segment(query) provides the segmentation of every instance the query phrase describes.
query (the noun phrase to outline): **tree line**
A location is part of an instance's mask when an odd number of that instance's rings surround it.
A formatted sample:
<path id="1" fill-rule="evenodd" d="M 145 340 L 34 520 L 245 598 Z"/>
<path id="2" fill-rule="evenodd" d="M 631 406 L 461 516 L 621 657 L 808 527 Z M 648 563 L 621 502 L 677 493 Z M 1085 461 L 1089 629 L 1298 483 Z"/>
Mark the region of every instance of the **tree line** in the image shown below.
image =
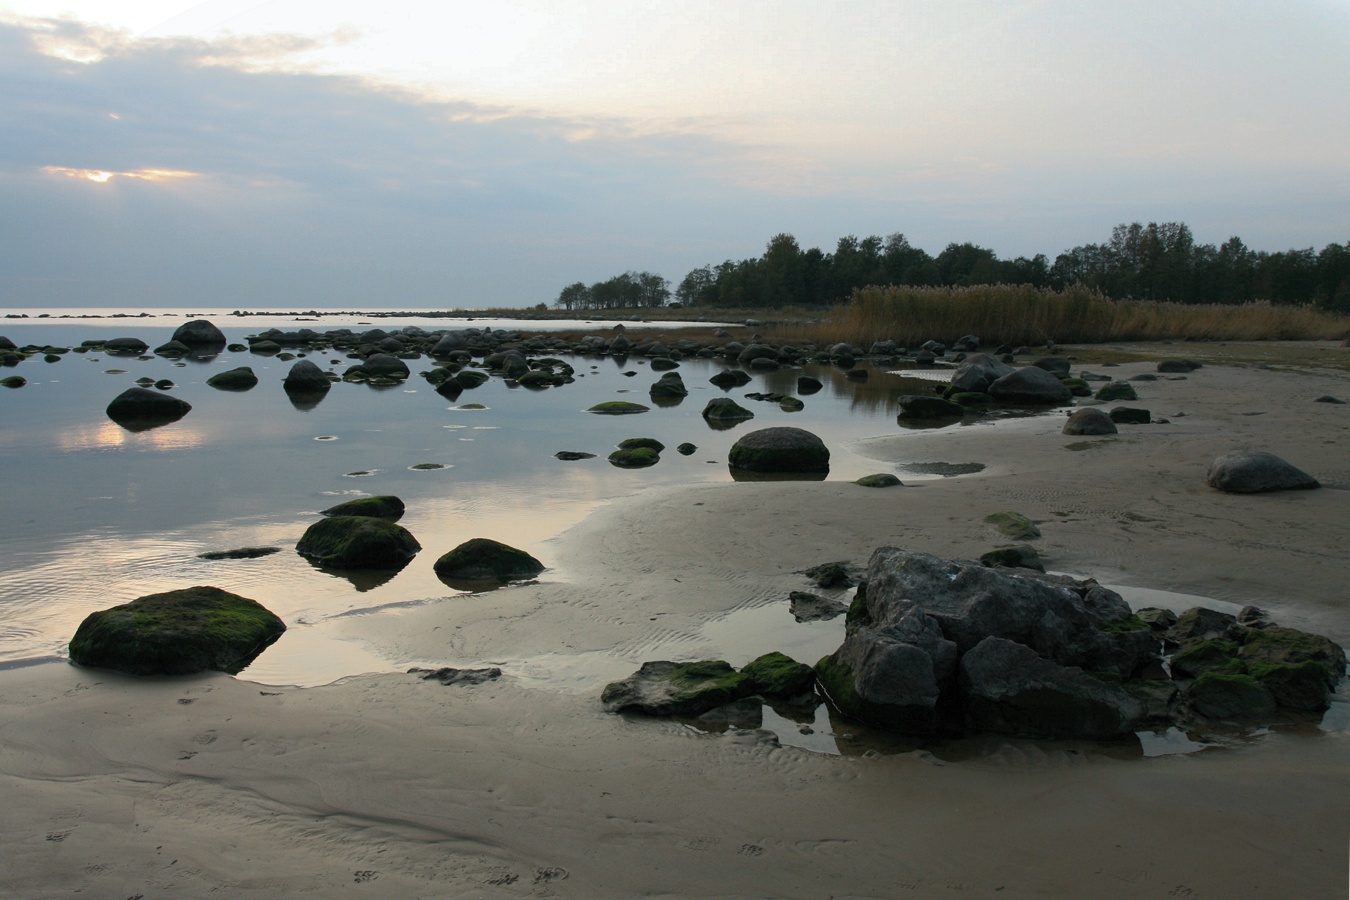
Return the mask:
<path id="1" fill-rule="evenodd" d="M 1271 253 L 1251 250 L 1236 236 L 1219 245 L 1197 244 L 1185 223 L 1136 223 L 1116 226 L 1106 243 L 1081 245 L 1058 255 L 1052 263 L 1045 254 L 1004 260 L 991 250 L 972 243 L 951 243 L 935 257 L 909 243 L 904 235 L 839 238 L 833 254 L 814 248 L 803 251 L 790 233 L 775 234 L 760 257 L 699 267 L 689 272 L 672 292 L 666 279 L 648 272 L 629 272 L 589 287 L 579 282 L 564 288 L 554 306 L 570 310 L 667 305 L 737 308 L 831 305 L 848 299 L 855 289 L 872 285 L 965 286 L 980 284 L 1026 284 L 1060 290 L 1079 283 L 1118 300 L 1166 301 L 1187 304 L 1238 304 L 1260 300 L 1282 305 L 1313 305 L 1329 311 L 1350 312 L 1350 242 Z"/>

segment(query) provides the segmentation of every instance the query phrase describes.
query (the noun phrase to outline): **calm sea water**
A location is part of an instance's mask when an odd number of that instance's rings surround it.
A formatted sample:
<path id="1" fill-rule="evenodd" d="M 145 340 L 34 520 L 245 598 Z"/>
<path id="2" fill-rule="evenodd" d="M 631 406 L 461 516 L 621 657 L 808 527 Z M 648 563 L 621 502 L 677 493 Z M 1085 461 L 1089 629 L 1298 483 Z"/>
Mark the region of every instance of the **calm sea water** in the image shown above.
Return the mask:
<path id="1" fill-rule="evenodd" d="M 2 373 L 24 375 L 27 386 L 0 391 L 0 455 L 8 510 L 0 541 L 0 665 L 63 655 L 69 638 L 87 613 L 160 591 L 207 583 L 254 598 L 280 615 L 292 629 L 244 673 L 266 683 L 314 684 L 365 671 L 393 669 L 400 662 L 374 659 L 355 647 L 321 639 L 311 626 L 343 613 L 453 594 L 432 572 L 435 559 L 465 539 L 488 536 L 525 549 L 551 566 L 551 540 L 605 501 L 656 485 L 730 481 L 726 451 L 745 432 L 774 425 L 797 425 L 821 436 L 832 451 L 831 479 L 848 479 L 893 468 L 850 452 L 854 439 L 896 432 L 895 399 L 925 386 L 878 367 L 863 384 L 851 381 L 837 368 L 819 365 L 755 375 L 752 384 L 726 392 L 708 382 L 725 362 L 685 359 L 678 368 L 691 394 L 676 406 L 656 407 L 647 395 L 658 376 L 639 358 L 567 357 L 579 376 L 573 385 L 536 391 L 512 387 L 497 378 L 449 403 L 415 373 L 433 367 L 431 359 L 408 360 L 414 376 L 399 388 L 338 383 L 316 407 L 304 411 L 291 404 L 280 383 L 293 363 L 262 355 L 226 352 L 205 361 L 69 353 L 53 364 L 36 357 Z M 425 548 L 409 566 L 397 573 L 347 575 L 318 569 L 294 552 L 294 544 L 322 508 L 368 494 L 397 494 L 408 506 L 402 522 Z M 20 344 L 78 345 L 84 339 L 135 336 L 156 347 L 183 321 L 107 320 L 65 322 L 0 319 L 0 333 Z M 193 411 L 176 423 L 140 432 L 128 431 L 106 417 L 107 402 L 143 377 L 172 380 Z M 653 436 L 668 446 L 657 466 L 641 470 L 619 470 L 604 459 L 619 440 Z M 754 419 L 727 431 L 712 430 L 699 415 L 709 399 L 729 394 L 756 413 Z M 797 413 L 743 397 L 750 391 L 792 393 L 803 370 L 826 383 Z M 215 372 L 251 365 L 261 382 L 245 394 L 215 390 L 204 383 Z M 283 552 L 253 560 L 205 561 L 198 553 L 249 546 L 279 546 Z M 653 408 L 636 416 L 600 416 L 584 411 L 600 401 L 630 399 Z M 232 343 L 277 321 L 215 319 Z M 309 357 L 336 372 L 355 362 L 333 351 Z M 588 451 L 598 458 L 572 463 L 553 458 L 558 450 Z M 463 327 L 463 322 L 416 322 L 425 329 Z M 699 447 L 690 457 L 674 452 L 683 441 Z M 358 323 L 324 319 L 317 330 Z M 404 323 L 375 321 L 388 330 Z M 457 409 L 478 402 L 485 410 Z"/>

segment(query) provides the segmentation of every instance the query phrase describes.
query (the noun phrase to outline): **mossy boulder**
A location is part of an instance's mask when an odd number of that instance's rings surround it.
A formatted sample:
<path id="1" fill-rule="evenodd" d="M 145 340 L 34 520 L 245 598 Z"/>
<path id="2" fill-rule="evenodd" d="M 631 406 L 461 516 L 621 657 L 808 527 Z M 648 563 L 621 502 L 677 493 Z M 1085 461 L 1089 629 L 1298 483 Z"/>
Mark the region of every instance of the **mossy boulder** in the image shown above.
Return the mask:
<path id="1" fill-rule="evenodd" d="M 421 549 L 421 545 L 405 528 L 387 520 L 368 516 L 341 515 L 324 518 L 310 525 L 296 546 L 297 552 L 320 565 L 342 569 L 399 569 L 406 565 Z"/>
<path id="2" fill-rule="evenodd" d="M 349 500 L 321 511 L 323 516 L 364 516 L 396 521 L 401 518 L 405 511 L 405 504 L 400 498 L 390 495 L 380 495 Z"/>
<path id="3" fill-rule="evenodd" d="M 710 399 L 702 412 L 703 418 L 710 422 L 716 421 L 731 422 L 746 420 L 755 417 L 753 412 L 741 406 L 732 399 L 727 397 Z"/>
<path id="4" fill-rule="evenodd" d="M 595 414 L 614 415 L 638 414 L 648 412 L 650 408 L 641 404 L 625 401 L 606 401 L 591 407 L 587 411 Z"/>
<path id="5" fill-rule="evenodd" d="M 626 450 L 649 449 L 657 453 L 661 452 L 665 449 L 665 445 L 656 439 L 648 437 L 638 437 L 623 440 L 618 445 L 619 449 Z"/>
<path id="6" fill-rule="evenodd" d="M 674 371 L 668 371 L 660 379 L 650 387 L 649 392 L 652 399 L 663 398 L 675 398 L 687 396 L 688 391 L 680 374 Z"/>
<path id="7" fill-rule="evenodd" d="M 207 379 L 207 385 L 221 390 L 234 391 L 246 391 L 257 385 L 259 380 L 251 367 L 244 366 L 228 370 L 214 375 Z"/>
<path id="8" fill-rule="evenodd" d="M 294 363 L 283 381 L 283 388 L 289 394 L 303 395 L 308 394 L 325 393 L 331 388 L 332 383 L 327 374 L 313 362 L 307 359 L 302 359 Z"/>
<path id="9" fill-rule="evenodd" d="M 1257 665 L 1275 665 L 1298 666 L 1308 663 L 1318 666 L 1322 672 L 1326 688 L 1333 689 L 1346 670 L 1347 658 L 1343 649 L 1328 638 L 1282 626 L 1271 625 L 1261 628 L 1250 629 L 1238 655 L 1255 671 Z"/>
<path id="10" fill-rule="evenodd" d="M 855 484 L 865 487 L 878 488 L 901 486 L 902 482 L 898 477 L 891 473 L 878 473 L 867 475 L 855 480 Z"/>
<path id="11" fill-rule="evenodd" d="M 451 380 L 462 389 L 466 390 L 478 387 L 490 380 L 490 376 L 486 373 L 475 369 L 462 369 L 455 374 Z"/>
<path id="12" fill-rule="evenodd" d="M 184 675 L 210 670 L 238 673 L 287 629 L 282 620 L 255 601 L 207 585 L 145 596 L 126 604 L 90 614 L 81 624 L 69 644 L 70 659 L 75 663 L 138 675 Z"/>
<path id="13" fill-rule="evenodd" d="M 1247 665 L 1237 657 L 1241 646 L 1233 641 L 1217 640 L 1204 640 L 1186 644 L 1174 653 L 1171 660 L 1171 668 L 1174 677 L 1197 678 L 1209 671 L 1223 674 L 1247 674 Z"/>
<path id="14" fill-rule="evenodd" d="M 13 375 L 0 379 L 0 385 L 9 388 L 18 388 L 27 385 L 27 379 L 22 376 L 17 375 Z"/>
<path id="15" fill-rule="evenodd" d="M 1127 382 L 1112 382 L 1097 390 L 1095 397 L 1101 401 L 1134 401 L 1138 399 L 1137 394 L 1133 386 Z"/>
<path id="16" fill-rule="evenodd" d="M 1044 565 L 1037 551 L 1029 545 L 1024 544 L 1011 547 L 1000 548 L 983 554 L 978 558 L 982 564 L 990 567 L 1023 568 L 1041 572 L 1045 571 Z"/>
<path id="17" fill-rule="evenodd" d="M 752 432 L 743 436 L 735 442 L 727 456 L 730 468 L 759 472 L 824 473 L 829 471 L 830 451 L 819 437 L 803 429 L 791 427 L 773 427 Z"/>
<path id="18" fill-rule="evenodd" d="M 191 346 L 206 346 L 219 345 L 223 346 L 226 342 L 226 337 L 220 329 L 208 320 L 202 319 L 195 319 L 187 322 L 177 328 L 172 335 L 172 341 Z"/>
<path id="19" fill-rule="evenodd" d="M 992 525 L 1006 536 L 1015 540 L 1025 540 L 1039 538 L 1041 534 L 1040 529 L 1024 515 L 1011 511 L 1004 511 L 986 516 L 985 522 Z"/>
<path id="20" fill-rule="evenodd" d="M 752 376 L 740 369 L 726 369 L 710 377 L 710 382 L 716 386 L 727 390 L 747 384 L 752 380 Z"/>
<path id="21" fill-rule="evenodd" d="M 465 542 L 440 557 L 434 565 L 435 573 L 443 580 L 453 582 L 478 582 L 499 583 L 532 578 L 543 572 L 546 567 L 529 553 L 487 538 L 476 538 Z"/>
<path id="22" fill-rule="evenodd" d="M 643 468 L 652 466 L 659 462 L 659 452 L 648 447 L 640 447 L 631 449 L 620 448 L 615 450 L 608 456 L 608 460 L 612 465 L 622 468 Z"/>
<path id="23" fill-rule="evenodd" d="M 631 677 L 606 685 L 601 697 L 605 710 L 612 713 L 638 712 L 653 716 L 696 717 L 720 706 L 757 695 L 769 698 L 791 698 L 813 690 L 815 677 L 812 668 L 796 662 L 783 654 L 775 652 L 761 656 L 738 671 L 722 659 L 681 663 L 666 661 L 645 662 Z"/>

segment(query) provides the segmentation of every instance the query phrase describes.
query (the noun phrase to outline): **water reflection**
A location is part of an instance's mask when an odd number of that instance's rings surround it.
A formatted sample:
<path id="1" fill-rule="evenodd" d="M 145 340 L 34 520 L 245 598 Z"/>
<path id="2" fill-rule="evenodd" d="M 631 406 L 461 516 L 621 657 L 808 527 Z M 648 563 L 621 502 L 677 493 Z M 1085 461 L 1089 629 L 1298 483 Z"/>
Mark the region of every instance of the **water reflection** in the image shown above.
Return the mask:
<path id="1" fill-rule="evenodd" d="M 135 427 L 109 420 L 93 424 L 86 424 L 64 428 L 55 435 L 55 447 L 62 452 L 73 452 L 89 450 L 137 449 L 163 452 L 196 448 L 204 444 L 207 439 L 205 430 L 184 426 L 166 430 L 154 430 L 159 426 Z"/>

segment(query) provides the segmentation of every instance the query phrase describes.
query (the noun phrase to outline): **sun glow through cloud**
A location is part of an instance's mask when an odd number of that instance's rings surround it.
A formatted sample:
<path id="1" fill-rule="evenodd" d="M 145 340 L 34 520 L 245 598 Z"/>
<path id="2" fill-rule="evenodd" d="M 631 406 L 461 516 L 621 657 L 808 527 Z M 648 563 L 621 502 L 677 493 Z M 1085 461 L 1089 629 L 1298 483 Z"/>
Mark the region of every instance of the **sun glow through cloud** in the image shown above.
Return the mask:
<path id="1" fill-rule="evenodd" d="M 43 171 L 68 177 L 90 181 L 102 184 L 119 177 L 154 182 L 166 181 L 197 177 L 202 173 L 178 170 L 158 169 L 143 169 L 132 171 L 114 171 L 53 166 L 44 166 Z"/>

